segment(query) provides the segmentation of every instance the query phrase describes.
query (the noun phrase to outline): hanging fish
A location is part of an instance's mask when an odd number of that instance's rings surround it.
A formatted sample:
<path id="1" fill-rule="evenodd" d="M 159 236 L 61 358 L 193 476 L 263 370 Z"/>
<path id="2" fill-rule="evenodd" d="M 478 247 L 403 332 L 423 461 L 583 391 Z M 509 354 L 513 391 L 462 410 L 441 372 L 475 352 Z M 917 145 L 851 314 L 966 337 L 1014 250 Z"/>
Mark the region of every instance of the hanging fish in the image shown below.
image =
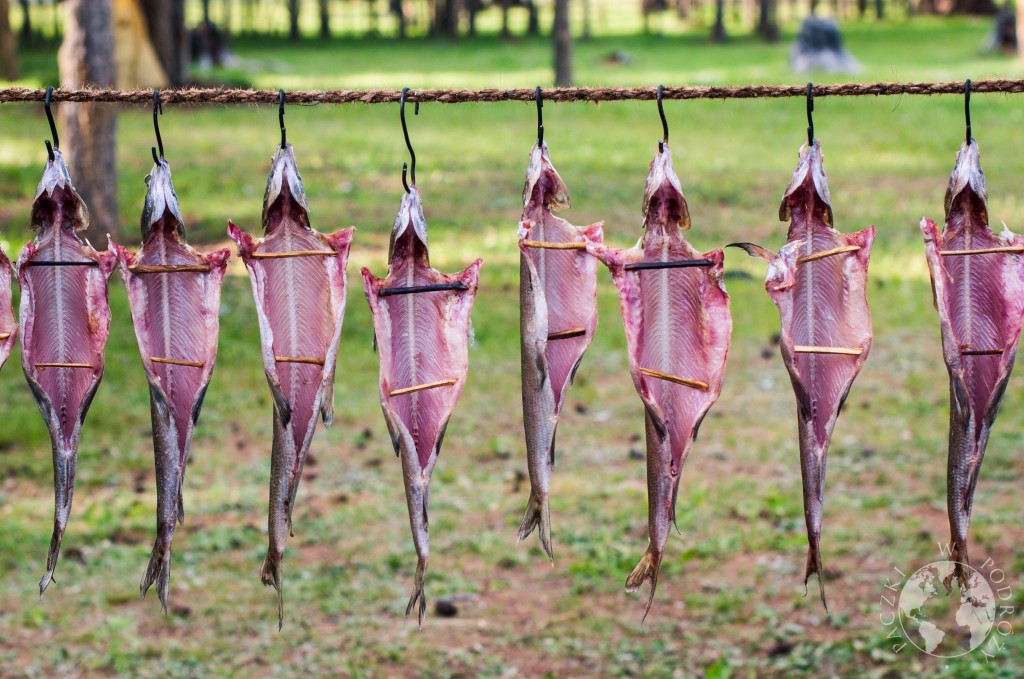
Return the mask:
<path id="1" fill-rule="evenodd" d="M 777 255 L 750 243 L 735 244 L 769 263 L 766 290 L 781 312 L 781 351 L 797 400 L 804 511 L 809 544 L 805 573 L 805 587 L 812 573 L 818 576 L 822 604 L 826 607 L 820 544 L 827 453 L 833 429 L 844 401 L 870 350 L 872 339 L 871 317 L 866 297 L 868 265 L 874 234 L 874 226 L 849 235 L 833 229 L 833 216 L 820 145 L 816 140 L 800 149 L 799 160 L 782 200 L 779 215 L 781 221 L 791 221 L 786 244 Z"/>
<path id="2" fill-rule="evenodd" d="M 61 152 L 53 148 L 53 157 L 47 163 L 32 206 L 31 223 L 36 237 L 22 249 L 16 267 L 21 289 L 20 316 L 22 324 L 22 363 L 26 378 L 51 436 L 55 489 L 55 515 L 45 574 L 39 584 L 41 594 L 52 580 L 62 539 L 71 510 L 78 448 L 82 425 L 103 375 L 105 346 L 109 330 L 110 314 L 107 296 L 108 278 L 116 263 L 114 254 L 96 251 L 87 241 L 83 244 L 75 232 L 87 230 L 89 221 L 87 208 L 73 186 Z"/>
<path id="3" fill-rule="evenodd" d="M 950 415 L 948 457 L 947 504 L 952 540 L 950 559 L 956 564 L 946 583 L 947 589 L 955 576 L 964 592 L 969 588 L 967 537 L 976 485 L 992 426 L 1013 367 L 1024 316 L 1024 238 L 1005 229 L 999 236 L 988 227 L 987 196 L 977 142 L 972 138 L 961 145 L 945 197 L 945 224 L 941 232 L 934 222 L 924 217 L 921 222 L 936 307 L 939 315 L 944 358 L 950 378 Z"/>
<path id="4" fill-rule="evenodd" d="M 425 615 L 424 577 L 429 553 L 428 508 L 429 484 L 449 419 L 466 380 L 471 307 L 474 301 L 482 259 L 477 260 L 459 274 L 443 274 L 430 267 L 427 240 L 427 227 L 418 190 L 414 183 L 403 197 L 391 234 L 387 277 L 378 279 L 366 268 L 361 269 L 366 295 L 372 314 L 380 362 L 379 390 L 382 409 L 396 454 L 401 458 L 411 528 L 418 560 L 413 591 L 405 615 L 417 609 L 420 625 Z"/>
<path id="5" fill-rule="evenodd" d="M 110 248 L 116 256 L 127 291 L 133 321 L 150 392 L 157 489 L 157 537 L 139 589 L 143 596 L 155 582 L 162 609 L 166 614 L 171 550 L 175 523 L 184 521 L 182 486 L 194 430 L 213 371 L 217 350 L 221 285 L 230 254 L 225 248 L 203 256 L 187 244 L 182 217 L 167 161 L 161 157 L 146 179 L 148 188 L 141 220 L 143 245 L 137 254 L 110 239 Z"/>
<path id="6" fill-rule="evenodd" d="M 626 591 L 635 591 L 648 580 L 652 588 L 643 617 L 651 610 L 671 523 L 675 523 L 675 509 L 682 468 L 694 442 L 701 422 L 720 394 L 731 335 L 730 301 L 723 284 L 723 250 L 699 253 L 682 236 L 691 227 L 688 207 L 673 167 L 669 146 L 665 142 L 652 162 L 643 200 L 644 232 L 636 247 L 619 250 L 588 242 L 588 249 L 609 267 L 619 294 L 627 341 L 630 372 L 645 409 L 650 543 L 646 553 L 626 580 Z"/>
<path id="7" fill-rule="evenodd" d="M 332 423 L 335 367 L 345 308 L 347 260 L 354 230 L 352 226 L 327 236 L 311 229 L 306 198 L 291 144 L 283 143 L 274 156 L 264 199 L 263 214 L 264 238 L 254 239 L 229 222 L 229 235 L 235 241 L 249 273 L 259 321 L 264 367 L 274 401 L 274 421 L 269 508 L 269 549 L 260 574 L 264 585 L 276 587 L 279 607 L 279 629 L 283 624 L 283 591 L 282 564 L 286 539 L 292 532 L 292 515 L 302 470 L 310 448 L 318 415 L 327 427 Z"/>
<path id="8" fill-rule="evenodd" d="M 12 304 L 11 279 L 12 271 L 11 263 L 4 252 L 0 248 L 0 368 L 2 368 L 14 347 L 17 339 L 18 326 L 13 313 Z"/>
<path id="9" fill-rule="evenodd" d="M 532 149 L 524 193 L 525 208 L 519 225 L 522 395 L 531 494 L 527 510 L 519 530 L 518 541 L 523 541 L 538 527 L 541 544 L 553 563 L 548 502 L 549 483 L 555 456 L 555 435 L 560 412 L 576 371 L 593 338 L 597 323 L 596 293 L 597 281 L 597 260 L 585 252 L 587 242 L 601 244 L 603 223 L 577 228 L 553 213 L 569 207 L 568 189 L 549 160 L 546 143 L 540 142 Z"/>

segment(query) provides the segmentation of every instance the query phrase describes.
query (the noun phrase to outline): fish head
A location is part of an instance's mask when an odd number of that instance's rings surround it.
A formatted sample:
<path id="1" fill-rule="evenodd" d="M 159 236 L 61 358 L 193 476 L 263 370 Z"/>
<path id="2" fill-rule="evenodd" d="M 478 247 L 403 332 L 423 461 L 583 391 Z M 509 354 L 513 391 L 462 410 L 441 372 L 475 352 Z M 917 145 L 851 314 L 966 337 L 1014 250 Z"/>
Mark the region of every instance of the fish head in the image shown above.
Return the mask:
<path id="1" fill-rule="evenodd" d="M 559 211 L 570 207 L 570 199 L 567 187 L 553 166 L 549 157 L 546 143 L 541 142 L 534 145 L 527 170 L 523 197 L 524 205 L 539 205 L 553 212 Z"/>
<path id="2" fill-rule="evenodd" d="M 31 226 L 37 233 L 49 228 L 68 229 L 75 233 L 88 227 L 89 218 L 88 209 L 72 184 L 69 172 L 62 154 L 59 149 L 53 148 L 53 160 L 48 160 L 41 179 L 38 185 L 31 212 Z"/>
<path id="3" fill-rule="evenodd" d="M 643 200 L 644 228 L 644 241 L 652 237 L 663 236 L 677 237 L 690 228 L 690 219 L 687 203 L 682 191 L 680 181 L 674 170 L 670 150 L 667 143 L 661 143 L 657 154 L 651 163 Z"/>
<path id="4" fill-rule="evenodd" d="M 393 226 L 389 247 L 388 264 L 400 260 L 412 260 L 421 259 L 425 265 L 429 268 L 429 257 L 427 239 L 427 226 L 423 210 L 421 198 L 416 185 L 411 185 L 408 192 L 403 196 L 401 204 Z"/>
<path id="5" fill-rule="evenodd" d="M 269 174 L 264 198 L 263 213 L 263 226 L 267 235 L 286 224 L 294 224 L 310 230 L 308 207 L 303 184 L 298 169 L 292 145 L 287 143 L 279 147 L 272 160 L 272 166 Z"/>
<path id="6" fill-rule="evenodd" d="M 170 166 L 164 158 L 159 158 L 145 180 L 148 187 L 141 219 L 141 230 L 143 242 L 148 242 L 152 236 L 165 235 L 181 242 L 185 241 L 184 226 L 177 197 L 172 182 Z"/>
<path id="7" fill-rule="evenodd" d="M 833 224 L 833 216 L 827 181 L 823 165 L 823 156 L 819 142 L 815 139 L 811 145 L 805 144 L 800 148 L 798 164 L 792 176 L 782 199 L 779 212 L 780 221 L 791 221 L 793 208 L 809 205 L 814 215 L 819 218 L 830 228 Z"/>
<path id="8" fill-rule="evenodd" d="M 954 168 L 950 177 L 945 199 L 945 215 L 947 224 L 957 221 L 956 215 L 972 214 L 980 217 L 984 226 L 988 226 L 987 203 L 987 194 L 984 175 L 980 163 L 980 155 L 977 142 L 972 138 L 969 142 L 965 141 L 958 152 Z M 975 223 L 972 219 L 969 223 Z"/>

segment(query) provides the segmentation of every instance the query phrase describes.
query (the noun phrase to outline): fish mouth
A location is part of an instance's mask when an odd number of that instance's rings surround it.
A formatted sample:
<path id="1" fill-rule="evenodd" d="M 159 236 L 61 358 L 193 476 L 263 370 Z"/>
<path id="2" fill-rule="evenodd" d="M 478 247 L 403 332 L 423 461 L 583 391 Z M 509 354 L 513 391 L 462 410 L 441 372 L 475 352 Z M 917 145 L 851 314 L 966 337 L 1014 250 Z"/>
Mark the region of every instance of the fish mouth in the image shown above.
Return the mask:
<path id="1" fill-rule="evenodd" d="M 814 140 L 812 144 L 805 144 L 800 148 L 798 164 L 792 175 L 781 202 L 779 212 L 779 220 L 786 222 L 791 221 L 793 205 L 801 202 L 803 194 L 813 190 L 818 202 L 816 209 L 824 223 L 831 227 L 833 223 L 833 215 L 827 180 L 823 163 L 823 155 L 819 141 Z"/>
<path id="2" fill-rule="evenodd" d="M 32 208 L 30 225 L 36 232 L 56 225 L 62 228 L 69 228 L 73 231 L 82 231 L 88 227 L 89 219 L 88 210 L 72 183 L 64 158 L 60 150 L 55 148 L 53 152 L 54 158 L 47 161 L 42 177 L 38 185 Z"/>
<path id="3" fill-rule="evenodd" d="M 177 197 L 172 182 L 170 166 L 164 158 L 160 158 L 145 180 L 148 187 L 141 219 L 142 242 L 146 242 L 153 233 L 168 230 L 172 227 L 179 241 L 185 242 L 184 226 Z"/>
<path id="4" fill-rule="evenodd" d="M 417 186 L 412 185 L 407 193 L 403 195 L 399 210 L 392 228 L 388 258 L 389 264 L 394 260 L 396 255 L 401 256 L 405 253 L 422 252 L 428 267 L 429 263 L 427 232 L 427 224 L 423 210 L 422 201 Z"/>
<path id="5" fill-rule="evenodd" d="M 541 204 L 554 213 L 571 207 L 568 189 L 550 160 L 546 143 L 542 142 L 534 145 L 527 170 L 523 196 L 524 206 L 529 204 L 535 192 L 540 192 L 538 199 L 532 202 Z"/>
<path id="6" fill-rule="evenodd" d="M 687 203 L 683 194 L 679 178 L 675 172 L 668 143 L 661 142 L 659 146 L 659 152 L 650 163 L 650 172 L 647 179 L 642 208 L 645 233 L 660 232 L 664 229 L 671 233 L 688 230 L 691 224 Z"/>
<path id="7" fill-rule="evenodd" d="M 309 212 L 303 183 L 298 168 L 292 145 L 287 143 L 279 147 L 272 160 L 272 165 L 268 178 L 265 194 L 262 220 L 265 233 L 268 229 L 268 225 L 274 221 L 275 213 L 287 211 L 295 222 L 309 229 Z"/>
<path id="8" fill-rule="evenodd" d="M 972 210 L 980 213 L 986 225 L 988 224 L 987 205 L 987 193 L 985 179 L 980 162 L 980 152 L 977 142 L 973 138 L 968 141 L 964 141 L 958 152 L 954 168 L 951 174 L 945 198 L 945 216 L 948 222 L 950 214 L 956 209 Z M 959 206 L 960 201 L 970 201 L 967 205 Z"/>

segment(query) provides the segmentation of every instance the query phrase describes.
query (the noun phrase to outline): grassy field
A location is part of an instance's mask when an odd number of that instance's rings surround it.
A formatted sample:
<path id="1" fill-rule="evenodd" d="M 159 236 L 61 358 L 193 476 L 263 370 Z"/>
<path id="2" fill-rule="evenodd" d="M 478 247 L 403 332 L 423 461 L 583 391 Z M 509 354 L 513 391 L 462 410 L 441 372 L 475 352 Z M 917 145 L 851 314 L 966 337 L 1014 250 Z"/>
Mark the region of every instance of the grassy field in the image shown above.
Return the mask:
<path id="1" fill-rule="evenodd" d="M 726 262 L 735 328 L 726 385 L 685 468 L 678 506 L 679 535 L 671 537 L 654 610 L 641 628 L 642 598 L 623 593 L 622 582 L 647 545 L 642 408 L 629 379 L 617 300 L 607 275 L 600 277 L 600 328 L 563 413 L 552 496 L 556 567 L 551 570 L 535 542 L 516 547 L 514 534 L 528 495 L 519 408 L 517 225 L 522 177 L 536 128 L 532 104 L 425 106 L 410 122 L 436 266 L 449 271 L 484 257 L 467 388 L 452 420 L 431 492 L 432 560 L 426 588 L 431 604 L 423 630 L 402 616 L 415 564 L 399 472 L 379 409 L 371 326 L 358 275 L 361 265 L 383 272 L 389 229 L 401 195 L 400 166 L 406 156 L 396 107 L 289 107 L 287 120 L 318 230 L 357 226 L 332 430 L 318 432 L 300 493 L 285 568 L 286 625 L 278 634 L 273 595 L 256 576 L 265 550 L 271 416 L 248 280 L 236 262 L 225 284 L 219 362 L 203 411 L 184 493 L 189 518 L 176 535 L 168 618 L 135 589 L 151 548 L 155 500 L 147 393 L 121 282 L 112 278 L 107 373 L 83 432 L 74 510 L 55 584 L 40 601 L 37 594 L 53 514 L 49 441 L 14 354 L 0 376 L 0 676 L 139 676 L 635 676 L 864 675 L 1020 676 L 1024 642 L 1011 635 L 1002 655 L 942 661 L 906 649 L 896 654 L 880 620 L 885 579 L 940 559 L 938 543 L 946 540 L 945 489 L 946 376 L 917 223 L 923 213 L 940 220 L 946 179 L 963 136 L 962 100 L 956 97 L 817 99 L 816 131 L 825 151 L 838 229 L 878 228 L 869 289 L 877 340 L 834 434 L 822 537 L 831 615 L 801 585 L 805 546 L 792 391 L 773 342 L 779 316 L 763 290 L 763 266 L 730 249 Z M 702 250 L 743 239 L 777 249 L 786 235 L 776 210 L 805 134 L 804 101 L 667 102 L 673 151 L 693 218 L 692 242 Z M 530 86 L 550 81 L 548 43 L 527 41 L 303 43 L 237 41 L 238 67 L 202 76 L 267 87 Z M 161 124 L 191 240 L 208 247 L 223 243 L 226 217 L 257 231 L 265 176 L 278 136 L 275 108 L 166 108 Z M 568 216 L 575 223 L 606 220 L 606 241 L 624 246 L 639 237 L 641 191 L 661 127 L 653 103 L 547 105 L 545 139 L 575 202 Z M 604 38 L 576 47 L 579 84 L 798 83 L 786 66 L 787 48 L 738 39 L 723 47 L 687 36 Z M 846 40 L 870 81 L 1022 76 L 1016 60 L 978 51 L 989 22 L 919 20 L 907 24 L 850 26 Z M 1024 531 L 1019 493 L 1024 471 L 1024 379 L 1010 381 L 977 492 L 971 539 L 976 563 L 990 558 L 1008 573 L 1017 610 L 1024 604 Z M 45 158 L 46 122 L 38 106 L 0 106 L 0 237 L 9 255 L 25 243 L 31 197 Z M 992 223 L 1024 228 L 1021 98 L 977 94 L 972 119 L 987 173 Z M 125 242 L 136 239 L 152 136 L 148 112 L 133 110 L 119 116 L 119 190 Z M 56 83 L 53 53 L 25 53 L 26 85 Z M 456 604 L 458 616 L 442 619 L 432 607 L 443 596 Z M 616 50 L 630 55 L 628 66 L 607 61 Z"/>

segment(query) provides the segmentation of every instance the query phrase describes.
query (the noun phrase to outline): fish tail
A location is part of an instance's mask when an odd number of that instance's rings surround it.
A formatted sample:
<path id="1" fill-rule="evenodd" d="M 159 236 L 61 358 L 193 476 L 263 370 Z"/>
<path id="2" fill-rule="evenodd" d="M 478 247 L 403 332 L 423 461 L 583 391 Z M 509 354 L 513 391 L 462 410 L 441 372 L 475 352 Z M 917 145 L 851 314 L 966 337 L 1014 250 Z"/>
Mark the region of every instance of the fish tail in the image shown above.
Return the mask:
<path id="1" fill-rule="evenodd" d="M 283 627 L 283 555 L 271 548 L 268 553 L 262 566 L 261 573 L 261 580 L 265 586 L 273 586 L 277 592 L 278 602 L 279 624 L 279 632 Z"/>
<path id="2" fill-rule="evenodd" d="M 967 548 L 966 540 L 958 540 L 954 539 L 950 555 L 947 560 L 954 563 L 954 567 L 951 573 L 944 578 L 944 584 L 947 590 L 947 593 L 951 592 L 951 585 L 953 580 L 956 579 L 962 592 L 966 592 L 970 588 L 969 581 L 969 558 Z"/>
<path id="3" fill-rule="evenodd" d="M 550 513 L 547 495 L 540 496 L 531 490 L 531 494 L 527 509 L 519 529 L 517 542 L 523 542 L 536 528 L 542 546 L 549 558 L 553 567 L 554 560 L 550 534 Z"/>
<path id="4" fill-rule="evenodd" d="M 40 596 L 42 596 L 45 590 L 52 581 L 54 581 L 53 576 L 57 563 L 62 539 L 66 524 L 59 520 L 55 520 L 47 557 L 47 571 L 41 579 L 39 585 Z"/>
<path id="5" fill-rule="evenodd" d="M 149 562 L 140 584 L 140 594 L 144 598 L 151 586 L 155 584 L 159 600 L 165 616 L 168 610 L 167 599 L 169 584 L 171 559 L 170 542 L 158 539 L 154 545 Z"/>
<path id="6" fill-rule="evenodd" d="M 627 578 L 625 588 L 627 592 L 635 592 L 647 581 L 651 582 L 650 595 L 640 624 L 643 624 L 652 606 L 657 586 L 663 552 L 656 550 L 653 544 L 648 547 L 643 557 Z"/>
<path id="7" fill-rule="evenodd" d="M 418 559 L 414 583 L 414 588 L 406 609 L 406 616 L 409 616 L 415 607 L 418 615 L 418 623 L 421 628 L 425 616 L 426 608 L 426 603 L 424 589 L 425 574 L 427 563 L 426 557 L 419 556 Z"/>
<path id="8" fill-rule="evenodd" d="M 821 602 L 826 612 L 828 612 L 828 608 L 825 595 L 824 579 L 824 574 L 819 546 L 816 540 L 812 540 L 809 546 L 805 572 L 805 597 L 807 593 L 807 584 L 811 575 L 816 575 L 819 583 L 820 597 Z"/>

